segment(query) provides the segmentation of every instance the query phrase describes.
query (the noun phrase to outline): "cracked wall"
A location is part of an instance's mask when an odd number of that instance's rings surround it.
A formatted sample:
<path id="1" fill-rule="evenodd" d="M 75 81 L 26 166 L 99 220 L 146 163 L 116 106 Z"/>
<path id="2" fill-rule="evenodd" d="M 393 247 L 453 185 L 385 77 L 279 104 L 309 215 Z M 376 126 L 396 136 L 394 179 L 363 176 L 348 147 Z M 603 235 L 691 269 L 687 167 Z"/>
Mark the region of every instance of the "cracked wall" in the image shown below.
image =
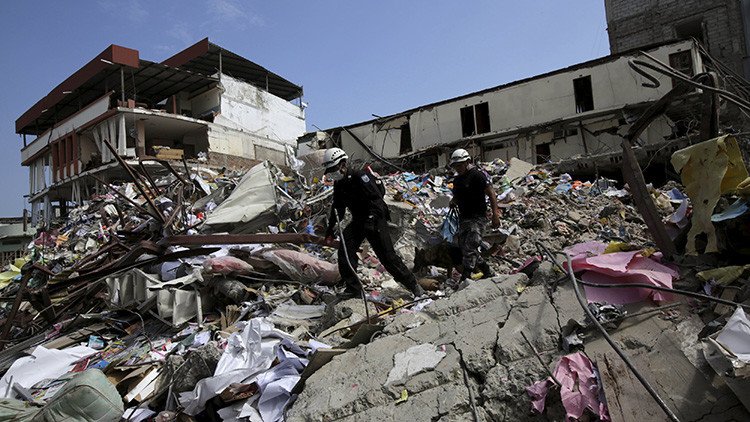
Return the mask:
<path id="1" fill-rule="evenodd" d="M 525 275 L 518 274 L 478 281 L 446 298 L 435 301 L 419 313 L 401 313 L 384 329 L 383 336 L 336 357 L 307 380 L 305 388 L 287 415 L 288 421 L 351 421 L 388 420 L 445 421 L 472 420 L 476 413 L 478 420 L 515 421 L 563 419 L 564 413 L 558 396 L 552 392 L 548 397 L 545 415 L 532 415 L 525 388 L 547 376 L 547 368 L 552 369 L 563 352 L 559 350 L 561 328 L 572 319 L 583 323 L 583 314 L 570 286 L 562 285 L 551 294 L 545 285 L 532 285 L 518 291 L 529 282 Z M 702 372 L 686 359 L 679 361 L 674 356 L 685 356 L 679 346 L 689 334 L 697 337 L 697 331 L 676 320 L 663 320 L 651 314 L 626 321 L 614 334 L 627 353 L 635 355 L 653 378 L 661 377 L 656 388 L 668 394 L 674 406 L 681 406 L 685 420 L 713 420 L 717 417 L 745 417 L 749 416 L 727 389 L 708 380 L 709 371 Z M 394 356 L 414 346 L 429 343 L 444 350 L 446 355 L 435 367 L 387 384 L 388 374 L 394 366 Z M 599 337 L 590 332 L 585 339 L 587 353 L 593 357 L 612 352 Z M 692 378 L 682 381 L 664 376 L 675 369 L 669 362 L 677 362 L 683 374 Z M 536 348 L 547 367 L 543 366 L 524 338 L 522 332 Z M 395 404 L 404 389 L 408 391 L 408 401 Z M 641 393 L 639 386 L 630 386 L 630 393 Z M 635 397 L 644 402 L 652 401 L 650 397 Z M 660 362 L 661 366 L 648 365 L 649 361 Z"/>

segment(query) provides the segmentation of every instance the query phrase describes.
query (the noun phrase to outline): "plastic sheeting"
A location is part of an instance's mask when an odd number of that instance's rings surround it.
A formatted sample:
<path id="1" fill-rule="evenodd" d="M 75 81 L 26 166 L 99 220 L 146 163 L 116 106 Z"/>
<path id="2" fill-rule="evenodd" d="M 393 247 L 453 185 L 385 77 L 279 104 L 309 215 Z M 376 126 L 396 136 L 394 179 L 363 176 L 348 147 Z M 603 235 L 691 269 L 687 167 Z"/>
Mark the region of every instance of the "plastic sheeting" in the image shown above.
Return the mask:
<path id="1" fill-rule="evenodd" d="M 83 346 L 77 346 L 62 350 L 48 349 L 39 345 L 30 356 L 17 359 L 0 380 L 0 394 L 4 397 L 13 397 L 13 391 L 10 387 L 10 382 L 17 383 L 22 387 L 29 388 L 38 382 L 47 379 L 56 379 L 70 371 L 74 366 L 76 362 L 83 358 L 97 353 L 97 350 Z"/>
<path id="2" fill-rule="evenodd" d="M 671 162 L 676 171 L 681 175 L 682 182 L 693 206 L 692 226 L 688 234 L 688 241 L 686 247 L 686 253 L 696 256 L 696 237 L 704 232 L 707 236 L 708 242 L 704 252 L 718 252 L 717 237 L 711 220 L 713 212 L 721 195 L 732 192 L 748 194 L 750 190 L 748 173 L 745 167 L 739 147 L 735 138 L 727 135 L 693 145 L 677 151 L 672 155 Z"/>
<path id="3" fill-rule="evenodd" d="M 226 200 L 213 210 L 206 218 L 205 224 L 209 226 L 217 226 L 225 224 L 247 223 L 262 215 L 275 207 L 276 201 L 275 186 L 272 181 L 268 163 L 264 162 L 250 169 L 241 180 Z"/>
<path id="4" fill-rule="evenodd" d="M 750 321 L 741 307 L 737 307 L 734 313 L 716 338 L 717 341 L 741 361 L 745 364 L 750 363 Z"/>
<path id="5" fill-rule="evenodd" d="M 286 361 L 289 357 L 285 354 L 279 353 L 280 345 L 288 336 L 260 318 L 255 318 L 243 324 L 241 331 L 233 334 L 229 337 L 227 346 L 217 366 L 213 377 L 206 378 L 198 382 L 193 391 L 181 393 L 179 398 L 180 402 L 185 408 L 185 413 L 189 415 L 195 415 L 202 411 L 207 401 L 224 391 L 231 384 L 257 382 L 261 390 L 260 414 L 271 414 L 275 412 L 262 405 L 263 399 L 264 387 L 279 379 L 266 374 L 268 370 L 279 371 L 279 365 L 271 369 L 272 363 L 277 359 Z M 284 396 L 284 401 L 266 399 L 273 408 L 283 410 L 290 395 L 285 396 L 275 388 L 268 392 L 277 397 Z M 295 360 L 299 362 L 297 376 L 307 361 L 302 362 L 298 359 L 291 359 L 293 364 Z M 263 421 L 277 420 L 263 416 Z M 268 381 L 264 386 L 263 381 Z"/>

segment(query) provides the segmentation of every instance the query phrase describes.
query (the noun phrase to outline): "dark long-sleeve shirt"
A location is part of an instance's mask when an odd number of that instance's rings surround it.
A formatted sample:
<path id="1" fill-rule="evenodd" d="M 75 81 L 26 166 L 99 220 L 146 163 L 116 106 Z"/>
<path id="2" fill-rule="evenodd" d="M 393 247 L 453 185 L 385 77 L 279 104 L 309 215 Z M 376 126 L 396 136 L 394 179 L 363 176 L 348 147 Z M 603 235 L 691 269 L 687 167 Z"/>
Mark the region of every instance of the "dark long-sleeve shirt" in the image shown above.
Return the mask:
<path id="1" fill-rule="evenodd" d="M 343 220 L 347 207 L 352 215 L 353 223 L 364 223 L 369 217 L 389 219 L 389 211 L 383 199 L 385 188 L 381 180 L 368 169 L 364 170 L 354 170 L 350 169 L 345 177 L 334 184 L 333 202 L 326 232 L 326 236 L 332 236 L 334 227 L 336 223 L 336 212 L 339 218 Z"/>

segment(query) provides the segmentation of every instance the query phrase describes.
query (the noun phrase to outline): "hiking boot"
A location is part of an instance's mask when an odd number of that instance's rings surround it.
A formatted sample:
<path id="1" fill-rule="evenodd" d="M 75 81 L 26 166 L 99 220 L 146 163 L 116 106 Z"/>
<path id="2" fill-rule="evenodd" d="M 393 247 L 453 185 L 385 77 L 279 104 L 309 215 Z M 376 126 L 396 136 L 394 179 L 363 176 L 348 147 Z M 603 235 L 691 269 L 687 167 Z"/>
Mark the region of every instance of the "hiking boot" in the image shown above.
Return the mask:
<path id="1" fill-rule="evenodd" d="M 415 283 L 415 284 L 411 290 L 413 294 L 415 299 L 420 297 L 425 296 L 425 291 L 420 285 Z"/>
<path id="2" fill-rule="evenodd" d="M 488 263 L 484 262 L 479 264 L 478 265 L 478 269 L 482 272 L 483 276 L 483 278 L 490 278 L 494 277 L 494 273 L 491 269 Z"/>

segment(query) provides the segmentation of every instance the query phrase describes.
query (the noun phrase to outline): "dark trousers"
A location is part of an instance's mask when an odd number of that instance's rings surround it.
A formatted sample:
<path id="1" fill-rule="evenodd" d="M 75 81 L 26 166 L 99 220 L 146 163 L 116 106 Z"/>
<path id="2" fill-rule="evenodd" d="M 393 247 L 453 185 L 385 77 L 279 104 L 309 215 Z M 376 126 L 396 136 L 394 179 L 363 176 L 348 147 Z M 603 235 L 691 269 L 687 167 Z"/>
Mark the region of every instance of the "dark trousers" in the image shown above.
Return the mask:
<path id="1" fill-rule="evenodd" d="M 380 262 L 396 281 L 411 291 L 416 288 L 416 279 L 414 275 L 405 265 L 395 250 L 389 235 L 387 222 L 383 217 L 366 221 L 352 221 L 343 231 L 343 238 L 352 268 L 356 271 L 358 264 L 357 252 L 363 241 L 367 239 Z M 357 291 L 362 290 L 356 277 L 347 263 L 343 245 L 338 248 L 338 264 L 340 274 L 348 289 Z"/>

